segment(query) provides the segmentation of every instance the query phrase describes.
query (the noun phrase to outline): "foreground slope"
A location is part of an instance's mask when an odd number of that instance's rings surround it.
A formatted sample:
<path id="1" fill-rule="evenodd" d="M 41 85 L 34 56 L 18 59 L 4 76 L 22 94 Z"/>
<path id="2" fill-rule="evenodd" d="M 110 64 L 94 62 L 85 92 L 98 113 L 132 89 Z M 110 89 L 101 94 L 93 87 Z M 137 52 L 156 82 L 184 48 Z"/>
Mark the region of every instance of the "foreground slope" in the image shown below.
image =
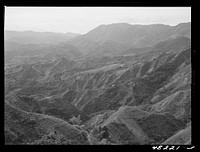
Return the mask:
<path id="1" fill-rule="evenodd" d="M 42 137 L 51 133 L 55 133 L 58 135 L 62 136 L 63 140 L 64 140 L 62 144 L 88 144 L 86 136 L 86 134 L 75 128 L 71 125 L 64 121 L 55 117 L 34 113 L 26 112 L 12 106 L 7 103 L 5 103 L 5 121 L 4 119 L 5 127 L 5 144 L 25 144 L 33 142 L 42 138 Z"/>

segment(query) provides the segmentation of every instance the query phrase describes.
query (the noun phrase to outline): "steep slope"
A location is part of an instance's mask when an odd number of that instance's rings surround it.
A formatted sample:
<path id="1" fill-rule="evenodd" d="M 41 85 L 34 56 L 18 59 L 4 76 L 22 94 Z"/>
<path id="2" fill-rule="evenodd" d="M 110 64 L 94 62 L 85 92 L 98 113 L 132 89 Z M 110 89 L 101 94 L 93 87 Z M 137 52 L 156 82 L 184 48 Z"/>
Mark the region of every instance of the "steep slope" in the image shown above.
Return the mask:
<path id="1" fill-rule="evenodd" d="M 114 140 L 118 139 L 118 141 L 115 141 L 124 144 L 146 144 L 159 143 L 163 141 L 173 135 L 176 131 L 181 129 L 185 127 L 184 123 L 172 117 L 166 115 L 158 114 L 152 114 L 136 108 L 134 107 L 122 107 L 124 108 L 120 108 L 117 112 L 113 114 L 105 121 L 101 127 L 106 127 L 109 135 L 110 140 Z M 130 135 L 131 135 L 133 139 L 129 139 L 124 135 L 128 130 Z"/>
<path id="2" fill-rule="evenodd" d="M 60 119 L 53 117 L 50 116 L 33 113 L 26 112 L 14 107 L 9 105 L 10 104 L 5 103 L 5 116 L 4 120 L 5 124 L 5 140 L 6 144 L 25 144 L 33 142 L 42 138 L 42 137 L 51 133 L 54 133 L 58 135 L 61 135 L 64 141 L 58 144 L 89 144 L 87 141 L 87 135 L 66 122 Z"/>
<path id="3" fill-rule="evenodd" d="M 153 62 L 148 62 L 142 66 L 139 74 L 135 73 L 125 74 L 124 77 L 120 77 L 115 84 L 124 83 L 127 87 L 132 85 L 132 94 L 129 94 L 125 100 L 115 100 L 120 93 L 119 93 L 116 86 L 112 86 L 112 89 L 108 89 L 101 95 L 91 100 L 83 109 L 83 110 L 88 108 L 92 113 L 95 108 L 92 120 L 92 126 L 99 125 L 105 133 L 107 134 L 100 139 L 106 138 L 108 140 L 117 144 L 160 144 L 169 138 L 171 142 L 176 141 L 172 136 L 181 130 L 185 128 L 187 124 L 191 121 L 191 91 L 190 84 L 191 86 L 190 49 L 187 50 L 181 51 L 174 54 L 162 54 L 156 58 Z M 104 113 L 110 110 L 113 110 L 112 105 L 114 99 L 115 112 L 111 114 L 106 118 L 104 120 Z M 136 109 L 130 105 L 136 106 L 141 110 L 135 110 L 140 112 L 131 115 L 131 111 L 126 109 Z M 106 94 L 108 91 L 111 98 L 108 103 Z M 122 107 L 121 102 L 124 102 L 131 107 Z M 189 131 L 185 136 L 184 138 L 188 139 L 190 135 Z M 120 84 L 119 88 L 123 88 L 122 90 L 126 92 L 124 88 Z M 135 79 L 136 74 L 140 78 Z M 132 79 L 133 84 L 130 83 Z M 152 68 L 153 66 L 153 70 L 149 70 Z M 88 113 L 87 109 L 85 113 Z M 131 75 L 128 77 L 125 76 Z"/>
<path id="4" fill-rule="evenodd" d="M 39 100 L 38 100 L 33 97 L 24 96 L 17 94 L 8 95 L 10 96 L 6 96 L 6 98 L 7 102 L 13 105 L 18 108 L 28 112 L 32 112 L 37 113 L 51 115 L 62 119 L 69 122 L 69 119 L 73 117 L 71 116 L 76 116 L 76 118 L 79 114 L 81 117 L 80 117 L 83 122 L 87 120 L 88 120 L 88 116 L 84 113 L 83 112 L 78 110 L 75 106 L 70 103 L 71 102 L 70 100 L 66 100 L 66 98 L 59 98 L 54 97 L 48 98 L 49 97 Z"/>
<path id="5" fill-rule="evenodd" d="M 190 22 L 188 23 L 182 23 L 175 26 L 171 26 L 162 24 L 142 25 L 133 25 L 125 23 L 118 23 L 106 25 L 101 25 L 85 34 L 79 37 L 74 39 L 70 42 L 75 45 L 81 50 L 86 53 L 102 54 L 99 52 L 111 52 L 114 54 L 117 52 L 122 52 L 122 49 L 126 50 L 130 48 L 138 48 L 151 46 L 159 42 L 167 40 L 171 38 L 181 37 L 185 37 L 190 38 L 191 28 L 191 24 Z"/>
<path id="6" fill-rule="evenodd" d="M 166 41 L 163 41 L 158 43 L 153 46 L 153 49 L 158 50 L 162 50 L 162 52 L 165 52 L 170 50 L 171 51 L 181 50 L 185 49 L 189 47 L 191 43 L 191 39 L 190 39 L 186 37 L 178 36 L 175 38 L 171 38 Z"/>
<path id="7" fill-rule="evenodd" d="M 63 58 L 59 59 L 57 63 L 50 69 L 49 68 L 50 72 L 51 73 L 57 73 L 72 69 L 76 62 L 72 60 L 67 60 L 66 58 L 62 57 Z"/>
<path id="8" fill-rule="evenodd" d="M 181 130 L 177 133 L 162 143 L 164 145 L 190 145 L 191 143 L 191 125 L 190 125 L 185 129 Z"/>
<path id="9" fill-rule="evenodd" d="M 182 36 L 188 36 L 191 30 L 191 23 L 185 23 L 179 24 L 175 26 L 171 26 L 162 24 L 142 25 L 134 25 L 123 23 L 114 23 L 116 24 L 102 25 L 101 25 L 85 34 L 84 37 L 85 37 L 92 40 L 92 39 L 98 42 L 110 40 L 117 42 L 126 43 L 130 43 L 134 44 L 134 43 L 142 45 L 145 41 L 145 46 L 150 45 L 157 43 L 159 39 L 164 40 L 169 37 Z M 149 39 L 153 37 L 153 40 Z"/>

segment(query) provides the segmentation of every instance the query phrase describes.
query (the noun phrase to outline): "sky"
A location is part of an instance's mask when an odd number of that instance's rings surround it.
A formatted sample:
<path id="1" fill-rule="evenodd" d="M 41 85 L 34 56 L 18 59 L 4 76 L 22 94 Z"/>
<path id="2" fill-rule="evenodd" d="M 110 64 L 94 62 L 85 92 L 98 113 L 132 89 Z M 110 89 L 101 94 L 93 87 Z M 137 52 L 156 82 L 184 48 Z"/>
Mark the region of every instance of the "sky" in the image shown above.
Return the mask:
<path id="1" fill-rule="evenodd" d="M 5 21 L 4 28 L 5 30 L 24 31 L 50 32 L 63 32 L 61 33 L 70 32 L 75 33 L 84 34 L 88 32 L 98 26 L 102 24 L 120 23 L 139 24 L 155 24 L 159 23 L 173 26 L 185 22 L 191 22 L 191 7 L 5 7 Z"/>

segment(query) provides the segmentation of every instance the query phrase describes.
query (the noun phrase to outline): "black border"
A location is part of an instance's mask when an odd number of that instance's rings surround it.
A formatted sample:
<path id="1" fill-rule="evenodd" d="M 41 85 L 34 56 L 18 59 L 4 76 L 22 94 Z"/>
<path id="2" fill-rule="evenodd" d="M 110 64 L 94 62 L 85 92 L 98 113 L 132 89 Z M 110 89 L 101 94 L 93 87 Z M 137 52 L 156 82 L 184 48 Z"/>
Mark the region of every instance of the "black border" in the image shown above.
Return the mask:
<path id="1" fill-rule="evenodd" d="M 34 0 L 24 0 L 20 1 L 12 0 L 3 0 L 3 25 L 4 23 L 4 15 L 6 6 L 24 6 L 53 7 L 70 7 L 74 6 L 79 7 L 103 7 L 107 6 L 112 7 L 191 7 L 192 15 L 197 14 L 197 10 L 198 3 L 190 0 L 169 0 L 164 2 L 160 0 L 161 1 L 139 0 L 135 1 L 119 0 L 103 2 L 104 1 L 96 2 L 98 1 L 88 2 L 73 0 L 67 1 L 58 1 Z M 148 145 L 142 146 L 119 145 L 113 146 L 85 146 L 87 145 L 81 146 L 48 146 L 22 146 L 18 145 L 14 146 L 9 146 L 7 145 L 3 147 L 7 150 L 37 150 L 38 147 L 40 151 L 47 150 L 64 151 L 68 151 L 73 150 L 71 151 L 80 150 L 87 151 L 91 150 L 96 152 L 97 151 L 106 151 L 104 150 L 111 151 L 117 150 L 124 151 L 128 150 L 135 151 L 135 150 L 148 151 L 152 150 L 152 146 Z M 195 140 L 197 135 L 195 128 L 198 128 L 198 121 L 197 123 L 198 115 L 198 101 L 199 103 L 198 96 L 198 78 L 200 78 L 200 75 L 197 68 L 198 65 L 196 61 L 198 57 L 199 52 L 196 43 L 197 45 L 198 38 L 196 38 L 197 32 L 192 32 L 192 46 L 191 50 L 192 58 L 192 145 L 195 145 L 195 150 L 198 146 L 198 140 Z M 192 18 L 192 31 L 196 31 L 195 26 L 198 27 L 198 17 Z M 177 150 L 186 150 L 187 146 L 181 146 L 183 147 Z M 2 107 L 4 107 L 3 102 L 2 103 Z M 3 144 L 5 144 L 4 139 L 3 140 Z"/>
<path id="2" fill-rule="evenodd" d="M 23 0 L 19 1 L 13 0 L 4 0 L 4 5 L 9 6 L 84 6 L 82 7 L 89 6 L 94 6 L 92 7 L 99 6 L 143 6 L 141 7 L 147 6 L 145 7 L 154 6 L 190 6 L 195 3 L 194 1 L 190 0 L 169 0 L 165 1 L 157 0 L 110 0 L 92 1 L 74 0 L 62 1 L 56 0 L 58 1 L 40 0 Z"/>

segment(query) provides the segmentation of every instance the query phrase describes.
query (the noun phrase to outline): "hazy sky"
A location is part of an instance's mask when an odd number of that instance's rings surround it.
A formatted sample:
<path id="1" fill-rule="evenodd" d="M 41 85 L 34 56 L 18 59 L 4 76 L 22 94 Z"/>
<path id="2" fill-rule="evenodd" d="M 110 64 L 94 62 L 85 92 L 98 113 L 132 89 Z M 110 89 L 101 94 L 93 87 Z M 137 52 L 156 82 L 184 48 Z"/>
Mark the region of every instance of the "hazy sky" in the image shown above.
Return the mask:
<path id="1" fill-rule="evenodd" d="M 143 24 L 148 24 L 161 23 L 171 25 L 176 25 L 182 22 L 191 22 L 191 7 L 5 7 L 5 29 L 8 30 L 24 31 L 26 30 L 54 32 L 72 32 L 77 33 L 84 34 L 96 27 L 102 24 L 118 23 Z"/>

